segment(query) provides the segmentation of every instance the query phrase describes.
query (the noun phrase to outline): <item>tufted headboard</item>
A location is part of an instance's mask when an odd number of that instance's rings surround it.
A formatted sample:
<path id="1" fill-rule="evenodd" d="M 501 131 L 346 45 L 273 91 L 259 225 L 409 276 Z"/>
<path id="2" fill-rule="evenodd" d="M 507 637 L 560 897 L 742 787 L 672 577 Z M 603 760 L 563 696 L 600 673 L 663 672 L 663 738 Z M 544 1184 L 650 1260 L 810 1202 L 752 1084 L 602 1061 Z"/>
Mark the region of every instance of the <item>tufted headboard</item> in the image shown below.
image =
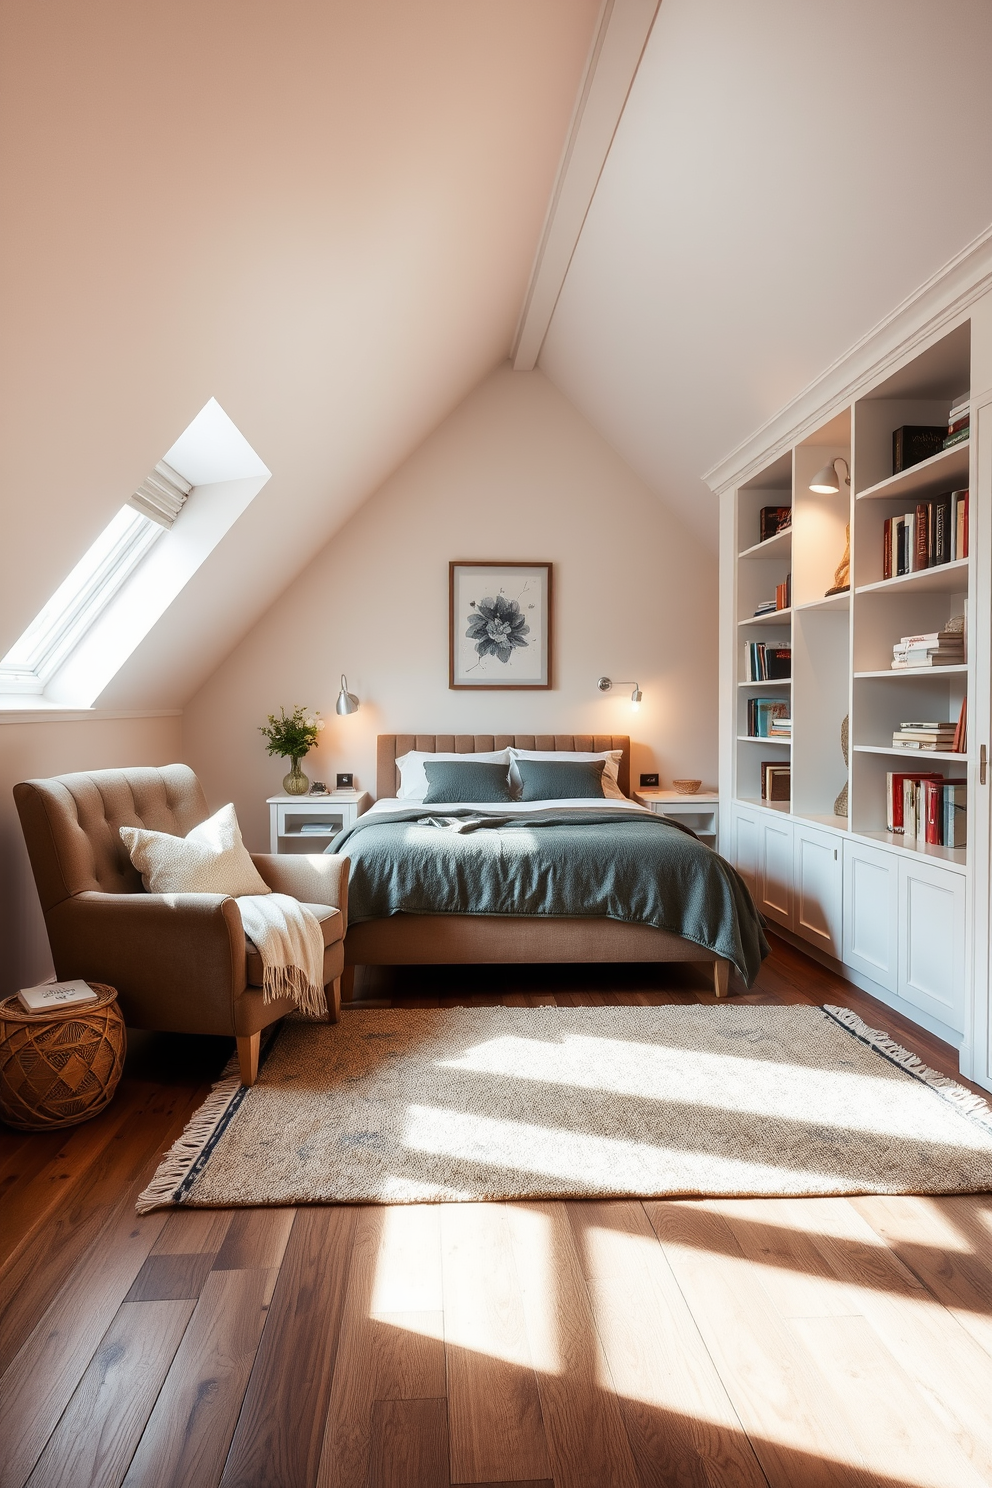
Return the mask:
<path id="1" fill-rule="evenodd" d="M 394 761 L 411 750 L 448 753 L 490 752 L 513 746 L 524 750 L 596 752 L 618 749 L 623 751 L 618 770 L 618 784 L 624 795 L 629 795 L 630 775 L 629 736 L 598 735 L 378 735 L 376 793 L 378 797 L 395 797 L 399 787 L 399 773 Z"/>

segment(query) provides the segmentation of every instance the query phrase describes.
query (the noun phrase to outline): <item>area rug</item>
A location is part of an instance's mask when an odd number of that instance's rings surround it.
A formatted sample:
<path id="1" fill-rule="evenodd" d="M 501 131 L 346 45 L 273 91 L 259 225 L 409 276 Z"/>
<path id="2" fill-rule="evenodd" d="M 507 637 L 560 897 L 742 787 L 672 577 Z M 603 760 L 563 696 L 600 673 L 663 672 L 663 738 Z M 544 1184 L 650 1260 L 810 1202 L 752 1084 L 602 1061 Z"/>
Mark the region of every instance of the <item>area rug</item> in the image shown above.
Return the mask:
<path id="1" fill-rule="evenodd" d="M 269 1047 L 256 1086 L 246 1091 L 230 1066 L 139 1199 L 138 1212 L 169 1205 L 234 1206 L 655 1196 L 775 1196 L 971 1192 L 992 1190 L 992 1113 L 984 1100 L 937 1072 L 845 1008 L 724 1006 L 478 1008 L 353 1010 L 336 1026 L 289 1018 Z"/>

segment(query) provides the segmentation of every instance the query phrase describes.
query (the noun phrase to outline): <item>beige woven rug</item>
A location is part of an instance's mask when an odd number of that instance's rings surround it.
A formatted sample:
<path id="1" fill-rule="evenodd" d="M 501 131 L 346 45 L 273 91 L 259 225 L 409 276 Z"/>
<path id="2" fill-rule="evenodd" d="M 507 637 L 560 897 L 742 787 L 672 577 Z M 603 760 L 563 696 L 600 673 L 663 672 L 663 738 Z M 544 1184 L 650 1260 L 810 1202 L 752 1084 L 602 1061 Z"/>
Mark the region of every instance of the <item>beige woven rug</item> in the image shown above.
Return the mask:
<path id="1" fill-rule="evenodd" d="M 822 1195 L 860 1193 L 951 1193 L 992 1190 L 992 1112 L 983 1100 L 936 1072 L 844 1008 L 722 1006 L 481 1008 L 353 1010 L 336 1026 L 289 1018 L 268 1051 L 256 1086 L 246 1091 L 230 1069 L 164 1160 L 138 1205 L 139 1213 L 163 1205 L 230 1206 L 689 1195 Z"/>

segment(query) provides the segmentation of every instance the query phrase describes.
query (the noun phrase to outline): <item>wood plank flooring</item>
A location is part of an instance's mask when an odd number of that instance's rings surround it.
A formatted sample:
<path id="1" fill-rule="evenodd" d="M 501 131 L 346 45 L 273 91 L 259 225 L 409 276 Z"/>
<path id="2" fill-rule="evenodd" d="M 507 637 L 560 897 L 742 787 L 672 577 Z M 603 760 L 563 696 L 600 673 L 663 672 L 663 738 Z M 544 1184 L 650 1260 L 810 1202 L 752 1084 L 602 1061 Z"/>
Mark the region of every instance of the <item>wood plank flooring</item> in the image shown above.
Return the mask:
<path id="1" fill-rule="evenodd" d="M 497 1488 L 969 1488 L 992 1483 L 992 1197 L 588 1202 L 164 1212 L 136 1218 L 134 1199 L 227 1058 L 228 1042 L 135 1034 L 116 1101 L 98 1119 L 64 1133 L 0 1136 L 0 1488 Z M 637 1004 L 714 1000 L 692 967 L 510 968 L 381 970 L 360 980 L 358 1005 Z M 749 1002 L 843 1002 L 939 1067 L 956 1074 L 954 1053 L 776 938 Z"/>

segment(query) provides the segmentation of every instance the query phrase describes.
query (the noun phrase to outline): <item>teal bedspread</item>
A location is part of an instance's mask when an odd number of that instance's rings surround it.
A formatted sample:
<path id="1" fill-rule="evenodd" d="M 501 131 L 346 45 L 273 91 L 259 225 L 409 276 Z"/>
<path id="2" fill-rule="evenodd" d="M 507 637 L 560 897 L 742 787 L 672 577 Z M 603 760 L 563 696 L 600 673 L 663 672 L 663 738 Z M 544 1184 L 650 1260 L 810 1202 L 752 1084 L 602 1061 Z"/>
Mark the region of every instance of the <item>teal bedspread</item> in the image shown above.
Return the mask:
<path id="1" fill-rule="evenodd" d="M 388 917 L 394 913 L 608 918 L 666 929 L 729 960 L 750 986 L 768 949 L 751 895 L 733 867 L 679 824 L 653 814 L 614 809 L 554 807 L 523 813 L 481 813 L 465 807 L 415 804 L 384 816 L 369 814 L 338 835 L 326 851 L 350 856 L 349 921 L 355 923 Z"/>

